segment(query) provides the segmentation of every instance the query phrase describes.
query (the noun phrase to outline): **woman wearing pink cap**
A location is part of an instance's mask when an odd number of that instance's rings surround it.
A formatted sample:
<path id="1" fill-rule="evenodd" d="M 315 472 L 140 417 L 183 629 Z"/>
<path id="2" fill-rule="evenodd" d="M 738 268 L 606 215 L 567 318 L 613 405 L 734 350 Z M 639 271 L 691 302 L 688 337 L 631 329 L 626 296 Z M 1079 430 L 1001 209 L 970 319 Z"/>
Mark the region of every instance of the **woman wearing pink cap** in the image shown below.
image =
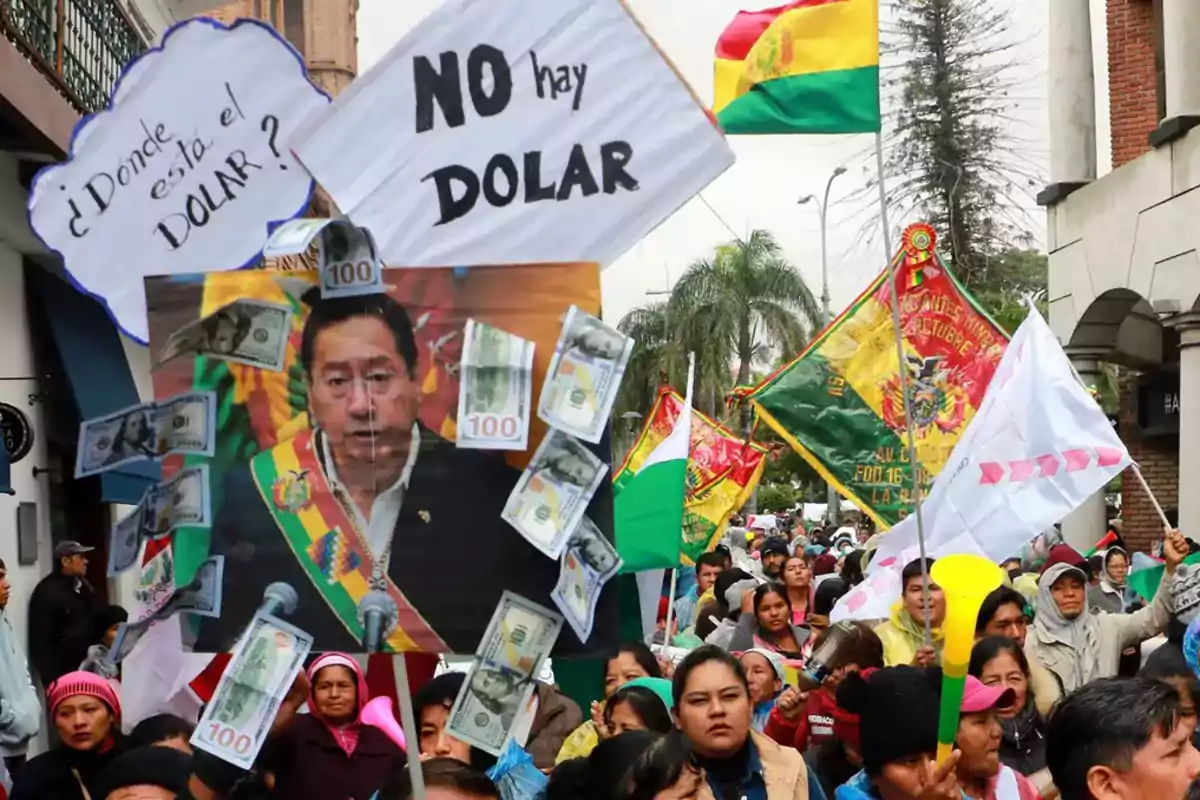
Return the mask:
<path id="1" fill-rule="evenodd" d="M 967 675 L 955 745 L 961 753 L 956 769 L 958 781 L 965 797 L 975 800 L 1040 800 L 1040 794 L 1028 778 L 1000 762 L 1000 751 L 1002 732 L 999 714 L 1000 710 L 1012 706 L 1016 699 L 1014 689 L 999 685 L 988 686 L 972 675 Z"/>
<path id="2" fill-rule="evenodd" d="M 406 763 L 404 753 L 380 730 L 361 723 L 360 715 L 370 697 L 361 668 L 352 657 L 341 653 L 326 653 L 314 660 L 307 671 L 311 686 L 308 700 L 309 714 L 299 714 L 282 735 L 269 757 L 269 766 L 275 777 L 274 796 L 281 798 L 345 798 L 349 800 L 366 800 Z"/>
<path id="3" fill-rule="evenodd" d="M 83 800 L 93 796 L 94 784 L 101 770 L 124 749 L 119 727 L 121 710 L 119 699 L 109 683 L 98 675 L 86 672 L 77 671 L 65 674 L 49 686 L 48 695 L 50 717 L 62 742 L 59 746 L 29 761 L 18 774 L 9 800 Z"/>

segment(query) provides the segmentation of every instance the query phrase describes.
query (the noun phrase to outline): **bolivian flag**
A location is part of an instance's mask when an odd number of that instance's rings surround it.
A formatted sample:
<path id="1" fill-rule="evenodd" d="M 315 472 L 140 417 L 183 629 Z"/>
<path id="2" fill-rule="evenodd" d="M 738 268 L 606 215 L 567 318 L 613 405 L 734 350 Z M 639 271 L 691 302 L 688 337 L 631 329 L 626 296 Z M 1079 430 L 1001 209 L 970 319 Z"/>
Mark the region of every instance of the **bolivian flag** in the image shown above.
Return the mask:
<path id="1" fill-rule="evenodd" d="M 909 461 L 900 370 L 905 370 L 910 392 L 919 479 L 926 488 L 945 466 L 956 443 L 975 415 L 1007 345 L 1007 338 L 936 256 L 934 230 L 918 223 L 905 230 L 902 249 L 895 257 L 904 359 L 898 359 L 892 313 L 893 295 L 889 273 L 885 271 L 799 355 L 752 389 L 738 390 L 738 396 L 749 400 L 757 414 L 815 468 L 819 474 L 876 521 L 880 529 L 889 528 L 911 511 L 913 466 Z"/>
<path id="2" fill-rule="evenodd" d="M 880 130 L 878 0 L 795 0 L 780 7 L 756 12 L 740 12 L 717 41 L 713 109 L 721 126 L 729 134 L 844 133 L 876 132 Z"/>

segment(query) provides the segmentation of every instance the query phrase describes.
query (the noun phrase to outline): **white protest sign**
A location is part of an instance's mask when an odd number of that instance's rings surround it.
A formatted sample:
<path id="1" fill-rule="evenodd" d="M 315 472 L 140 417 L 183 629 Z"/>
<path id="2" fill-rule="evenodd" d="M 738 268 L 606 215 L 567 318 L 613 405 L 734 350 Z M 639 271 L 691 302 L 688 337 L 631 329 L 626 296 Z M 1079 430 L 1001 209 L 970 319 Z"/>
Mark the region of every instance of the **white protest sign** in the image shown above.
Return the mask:
<path id="1" fill-rule="evenodd" d="M 699 101 L 619 0 L 448 0 L 292 138 L 292 149 L 352 222 L 373 232 L 385 264 L 430 266 L 562 261 L 612 262 L 732 164 L 735 156 Z"/>
<path id="2" fill-rule="evenodd" d="M 28 200 L 31 226 L 46 245 L 62 255 L 67 271 L 83 289 L 103 300 L 122 329 L 141 342 L 148 340 L 143 278 L 149 275 L 189 273 L 238 268 L 255 259 L 267 238 L 269 222 L 295 217 L 306 208 L 314 183 L 288 149 L 288 137 L 306 117 L 328 105 L 328 98 L 309 81 L 300 56 L 267 25 L 246 19 L 227 27 L 210 19 L 193 19 L 169 30 L 162 44 L 131 64 L 117 83 L 108 108 L 87 119 L 76 129 L 68 161 L 41 170 Z"/>

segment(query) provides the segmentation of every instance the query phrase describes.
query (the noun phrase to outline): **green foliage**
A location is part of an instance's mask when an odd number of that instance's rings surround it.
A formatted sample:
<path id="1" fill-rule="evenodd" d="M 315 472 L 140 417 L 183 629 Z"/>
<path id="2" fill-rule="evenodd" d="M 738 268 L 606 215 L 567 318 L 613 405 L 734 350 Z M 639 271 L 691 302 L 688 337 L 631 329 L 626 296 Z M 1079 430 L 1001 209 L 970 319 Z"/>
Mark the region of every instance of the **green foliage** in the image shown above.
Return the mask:
<path id="1" fill-rule="evenodd" d="M 1028 302 L 1032 300 L 1044 317 L 1048 312 L 1046 290 L 1048 271 L 1048 256 L 1034 250 L 1022 249 L 1007 249 L 986 260 L 982 271 L 978 274 L 971 292 L 975 298 L 997 323 L 1011 335 L 1026 317 L 1028 312 Z"/>
<path id="2" fill-rule="evenodd" d="M 802 491 L 786 483 L 767 485 L 760 485 L 758 491 L 757 504 L 759 508 L 774 512 L 784 509 L 790 509 L 804 500 Z"/>
<path id="3" fill-rule="evenodd" d="M 784 259 L 780 246 L 767 230 L 754 230 L 747 239 L 719 246 L 711 257 L 695 261 L 675 285 L 668 301 L 635 308 L 621 320 L 617 327 L 637 341 L 614 409 L 617 416 L 630 411 L 647 414 L 660 385 L 665 381 L 682 393 L 685 387 L 688 352 L 696 353 L 695 405 L 720 420 L 722 398 L 735 385 L 749 383 L 752 365 L 769 366 L 775 353 L 795 355 L 804 347 L 810 333 L 820 328 L 820 307 L 799 271 Z M 736 381 L 732 371 L 737 364 Z"/>

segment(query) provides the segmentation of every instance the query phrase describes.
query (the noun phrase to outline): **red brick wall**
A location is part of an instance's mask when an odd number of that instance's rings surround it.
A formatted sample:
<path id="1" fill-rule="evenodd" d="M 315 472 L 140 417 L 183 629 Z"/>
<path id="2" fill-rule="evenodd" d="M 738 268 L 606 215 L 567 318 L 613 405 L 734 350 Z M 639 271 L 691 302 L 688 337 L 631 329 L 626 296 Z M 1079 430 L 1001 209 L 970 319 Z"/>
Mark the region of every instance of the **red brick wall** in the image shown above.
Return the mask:
<path id="1" fill-rule="evenodd" d="M 1158 124 L 1157 70 L 1155 59 L 1156 38 L 1154 0 L 1107 0 L 1107 27 L 1112 163 L 1114 169 L 1135 159 L 1149 150 L 1148 135 Z"/>
<path id="2" fill-rule="evenodd" d="M 1137 424 L 1137 374 L 1122 370 L 1121 386 L 1120 433 L 1134 461 L 1138 463 L 1147 482 L 1164 510 L 1178 509 L 1178 479 L 1179 465 L 1177 437 L 1160 437 L 1142 440 Z M 1162 526 L 1159 516 L 1131 470 L 1127 470 L 1122 477 L 1122 505 L 1123 535 L 1127 544 L 1134 550 L 1149 552 L 1153 543 L 1162 537 Z"/>

